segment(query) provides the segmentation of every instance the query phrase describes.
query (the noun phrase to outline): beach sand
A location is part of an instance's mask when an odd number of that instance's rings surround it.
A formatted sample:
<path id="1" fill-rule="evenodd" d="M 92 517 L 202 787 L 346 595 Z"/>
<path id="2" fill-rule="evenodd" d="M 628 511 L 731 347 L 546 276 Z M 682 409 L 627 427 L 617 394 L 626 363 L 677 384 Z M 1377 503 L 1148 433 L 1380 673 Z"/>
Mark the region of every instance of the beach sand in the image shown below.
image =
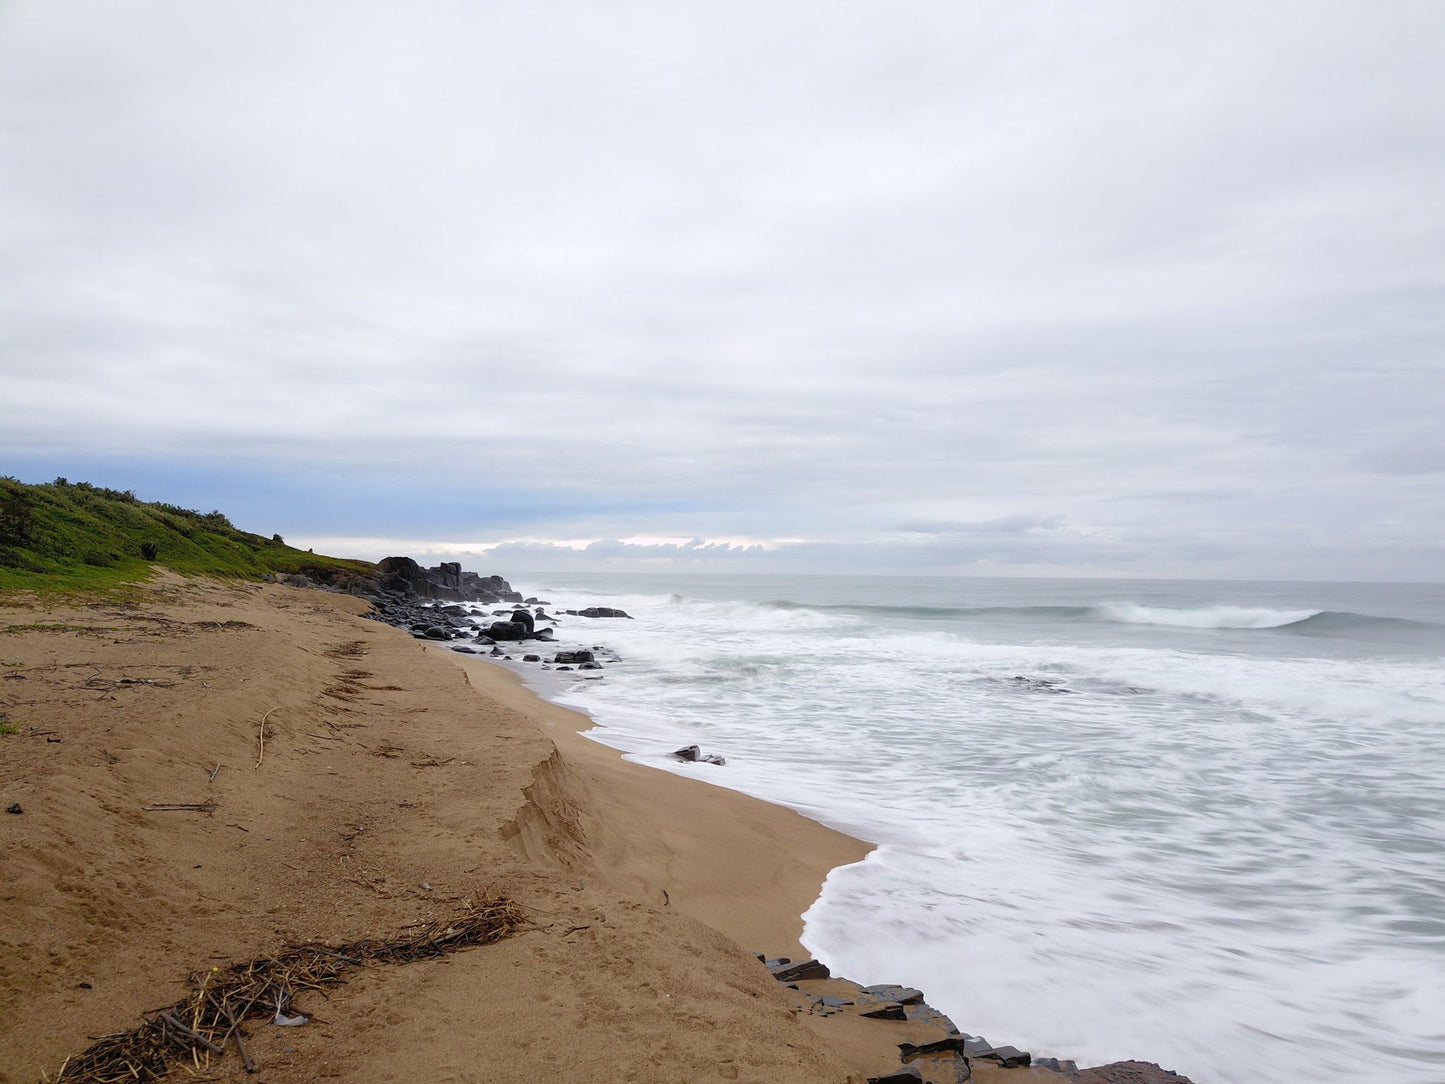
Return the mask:
<path id="1" fill-rule="evenodd" d="M 287 942 L 393 936 L 410 925 L 455 912 L 471 894 L 490 889 L 517 900 L 532 924 L 508 940 L 421 963 L 367 968 L 328 996 L 302 994 L 296 1005 L 315 1017 L 306 1027 L 246 1026 L 259 1074 L 249 1077 L 232 1051 L 200 1074 L 206 1080 L 409 1082 L 661 1081 L 856 1082 L 898 1067 L 898 1043 L 941 1035 L 925 1025 L 810 1013 L 807 998 L 775 981 L 752 953 L 801 957 L 801 917 L 831 867 L 861 858 L 869 847 L 777 806 L 632 763 L 580 734 L 588 719 L 534 697 L 510 671 L 436 647 L 363 617 L 359 599 L 275 585 L 193 583 L 167 574 L 123 602 L 0 606 L 0 709 L 21 732 L 0 739 L 0 809 L 0 855 L 0 1082 L 30 1084 L 103 1035 L 139 1025 L 143 1012 L 178 1001 L 190 972 L 271 953 Z M 975 1062 L 974 1080 L 1061 1080 L 1045 1069 L 1000 1070 Z M 215 803 L 212 811 L 145 807 Z"/>

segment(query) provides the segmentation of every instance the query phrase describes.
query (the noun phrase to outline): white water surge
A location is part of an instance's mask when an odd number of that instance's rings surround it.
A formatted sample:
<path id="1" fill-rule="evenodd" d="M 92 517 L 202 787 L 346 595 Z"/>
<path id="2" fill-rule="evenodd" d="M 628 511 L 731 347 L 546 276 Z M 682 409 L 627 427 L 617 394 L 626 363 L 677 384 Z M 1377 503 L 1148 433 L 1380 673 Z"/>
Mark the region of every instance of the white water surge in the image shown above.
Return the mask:
<path id="1" fill-rule="evenodd" d="M 820 578 L 775 581 L 698 577 L 688 581 L 558 578 L 528 586 L 557 606 L 618 605 L 636 621 L 565 620 L 558 638 L 608 645 L 623 657 L 602 676 L 552 693 L 603 724 L 592 735 L 644 761 L 782 803 L 882 846 L 862 863 L 834 871 L 807 920 L 806 945 L 839 972 L 859 981 L 916 984 L 966 1032 L 1087 1063 L 1136 1057 L 1160 1062 L 1206 1084 L 1309 1078 L 1348 1063 L 1352 1079 L 1405 1084 L 1445 1081 L 1445 591 L 1437 588 Z M 678 764 L 664 753 L 690 742 L 727 757 L 726 767 Z"/>

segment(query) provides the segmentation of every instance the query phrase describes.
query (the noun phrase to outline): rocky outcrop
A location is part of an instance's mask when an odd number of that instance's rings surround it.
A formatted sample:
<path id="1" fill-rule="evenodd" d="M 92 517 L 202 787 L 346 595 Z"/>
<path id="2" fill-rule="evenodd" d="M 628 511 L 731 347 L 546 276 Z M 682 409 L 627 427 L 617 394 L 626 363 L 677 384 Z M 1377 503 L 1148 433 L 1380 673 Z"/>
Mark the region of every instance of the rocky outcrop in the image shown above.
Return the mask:
<path id="1" fill-rule="evenodd" d="M 436 599 L 488 603 L 508 602 L 521 603 L 523 598 L 500 576 L 483 577 L 476 573 L 462 570 L 459 562 L 444 562 L 430 569 L 422 568 L 413 558 L 392 555 L 377 563 L 380 591 L 406 598 Z"/>

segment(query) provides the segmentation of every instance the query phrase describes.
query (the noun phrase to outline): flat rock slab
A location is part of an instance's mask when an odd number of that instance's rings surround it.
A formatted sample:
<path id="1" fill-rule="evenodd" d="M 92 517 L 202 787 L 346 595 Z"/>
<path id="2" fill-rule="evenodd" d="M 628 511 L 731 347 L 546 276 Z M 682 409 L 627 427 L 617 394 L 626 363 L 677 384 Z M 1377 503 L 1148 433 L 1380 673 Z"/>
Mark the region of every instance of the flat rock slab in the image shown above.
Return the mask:
<path id="1" fill-rule="evenodd" d="M 981 1050 L 976 1053 L 966 1047 L 965 1052 L 971 1057 L 996 1061 L 1004 1068 L 1015 1068 L 1028 1066 L 1031 1062 L 1031 1054 L 1017 1049 L 1016 1047 L 1006 1045 L 991 1048 L 985 1052 Z"/>
<path id="2" fill-rule="evenodd" d="M 864 1017 L 872 1019 L 906 1021 L 908 1018 L 907 1011 L 901 1003 L 891 1001 L 871 1000 L 859 1003 L 859 1014 Z"/>
<path id="3" fill-rule="evenodd" d="M 923 1001 L 924 995 L 919 989 L 893 984 L 879 984 L 863 987 L 862 992 L 884 1000 L 893 1001 L 903 1004 L 916 1004 Z"/>
<path id="4" fill-rule="evenodd" d="M 774 977 L 780 982 L 787 983 L 819 979 L 826 979 L 831 977 L 831 973 L 827 966 L 816 960 L 808 960 L 798 964 L 792 964 L 781 967 L 773 971 Z"/>
<path id="5" fill-rule="evenodd" d="M 949 1017 L 925 1003 L 920 1002 L 907 1005 L 908 1019 L 924 1025 L 932 1026 L 951 1033 L 958 1033 L 959 1029 Z"/>

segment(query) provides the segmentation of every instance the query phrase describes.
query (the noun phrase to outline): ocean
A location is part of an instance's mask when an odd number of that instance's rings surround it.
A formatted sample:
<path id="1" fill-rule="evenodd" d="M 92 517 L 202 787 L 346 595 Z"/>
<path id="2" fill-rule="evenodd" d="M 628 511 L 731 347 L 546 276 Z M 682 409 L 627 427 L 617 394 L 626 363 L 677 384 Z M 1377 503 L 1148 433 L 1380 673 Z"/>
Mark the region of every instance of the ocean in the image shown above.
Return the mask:
<path id="1" fill-rule="evenodd" d="M 780 803 L 879 846 L 864 862 L 834 870 L 806 918 L 805 947 L 852 980 L 914 984 L 966 1032 L 1086 1064 L 1140 1057 L 1209 1084 L 1248 1084 L 1347 1071 L 1351 1079 L 1389 1084 L 1441 1084 L 1445 1070 L 1445 585 L 1201 582 L 828 576 L 554 575 L 522 577 L 519 587 L 561 609 L 603 604 L 626 608 L 635 621 L 563 618 L 559 642 L 604 645 L 618 656 L 598 675 L 539 673 L 537 690 L 596 719 L 592 736 L 636 760 Z M 689 743 L 727 758 L 724 766 L 679 763 L 666 753 Z"/>

